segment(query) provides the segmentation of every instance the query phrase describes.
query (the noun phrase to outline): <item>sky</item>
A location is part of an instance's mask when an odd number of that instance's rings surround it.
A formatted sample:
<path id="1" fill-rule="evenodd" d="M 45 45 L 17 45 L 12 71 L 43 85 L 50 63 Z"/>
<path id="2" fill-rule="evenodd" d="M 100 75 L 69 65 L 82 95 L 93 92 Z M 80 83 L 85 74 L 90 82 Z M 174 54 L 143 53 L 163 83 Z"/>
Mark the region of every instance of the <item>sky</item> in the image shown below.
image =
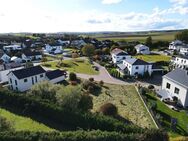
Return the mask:
<path id="1" fill-rule="evenodd" d="M 41 32 L 45 33 L 60 32 L 85 32 L 108 31 L 120 31 L 124 32 L 135 31 L 163 30 L 183 29 L 188 28 L 188 0 L 0 0 L 0 33 L 19 32 Z"/>

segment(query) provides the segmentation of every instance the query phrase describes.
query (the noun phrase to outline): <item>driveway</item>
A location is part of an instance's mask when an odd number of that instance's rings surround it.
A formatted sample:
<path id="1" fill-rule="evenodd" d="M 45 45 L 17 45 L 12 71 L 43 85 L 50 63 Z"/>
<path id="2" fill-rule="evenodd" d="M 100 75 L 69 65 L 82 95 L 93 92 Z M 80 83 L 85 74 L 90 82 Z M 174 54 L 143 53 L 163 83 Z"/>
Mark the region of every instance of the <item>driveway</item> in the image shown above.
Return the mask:
<path id="1" fill-rule="evenodd" d="M 95 81 L 101 81 L 101 80 L 106 83 L 115 84 L 125 85 L 126 83 L 126 85 L 130 84 L 130 83 L 122 81 L 111 76 L 110 75 L 106 69 L 104 69 L 106 68 L 102 66 L 97 63 L 93 62 L 95 63 L 93 64 L 99 68 L 99 74 L 97 75 L 90 75 L 77 73 L 77 76 L 84 79 L 87 79 L 91 77 L 95 79 Z"/>

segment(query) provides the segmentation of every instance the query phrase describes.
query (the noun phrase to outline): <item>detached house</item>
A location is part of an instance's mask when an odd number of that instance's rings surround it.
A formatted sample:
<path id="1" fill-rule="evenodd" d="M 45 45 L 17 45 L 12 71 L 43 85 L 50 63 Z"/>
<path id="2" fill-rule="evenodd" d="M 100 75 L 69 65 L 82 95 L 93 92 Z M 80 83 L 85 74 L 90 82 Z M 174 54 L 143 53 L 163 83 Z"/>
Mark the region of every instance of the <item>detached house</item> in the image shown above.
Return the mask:
<path id="1" fill-rule="evenodd" d="M 8 72 L 8 78 L 10 89 L 23 92 L 28 90 L 34 85 L 40 82 L 45 81 L 50 81 L 52 83 L 58 83 L 62 81 L 66 78 L 66 72 L 58 70 L 47 72 L 40 66 L 33 66 L 35 67 L 21 69 L 13 71 L 12 70 L 9 74 Z"/>
<path id="2" fill-rule="evenodd" d="M 176 40 L 174 41 L 169 44 L 169 48 L 170 50 L 174 50 L 179 51 L 182 46 L 184 46 L 184 43 L 183 42 L 179 40 Z"/>
<path id="3" fill-rule="evenodd" d="M 5 63 L 9 63 L 11 58 L 11 57 L 4 53 L 5 54 L 0 55 L 0 59 L 2 59 Z"/>
<path id="4" fill-rule="evenodd" d="M 61 45 L 57 44 L 46 44 L 44 52 L 50 53 L 53 54 L 61 54 L 63 51 L 63 49 Z"/>
<path id="5" fill-rule="evenodd" d="M 188 68 L 188 56 L 176 56 L 172 61 L 171 59 L 172 65 L 173 63 L 174 68 L 180 68 L 184 69 Z"/>
<path id="6" fill-rule="evenodd" d="M 130 54 L 129 56 L 128 53 L 120 49 L 116 48 L 112 50 L 111 54 L 113 63 L 116 64 L 122 63 L 123 60 L 131 58 Z"/>
<path id="7" fill-rule="evenodd" d="M 119 69 L 119 71 L 123 73 L 124 74 L 130 75 L 131 76 L 144 75 L 144 73 L 148 72 L 150 76 L 152 73 L 152 64 L 149 63 L 139 59 L 134 58 L 130 58 L 130 59 L 123 60 L 123 62 L 124 63 L 120 64 L 117 65 Z"/>
<path id="8" fill-rule="evenodd" d="M 163 98 L 162 99 L 170 98 L 172 101 L 173 97 L 177 97 L 179 99 L 179 103 L 183 105 L 184 107 L 188 107 L 188 71 L 178 68 L 174 70 L 163 76 L 162 86 L 162 90 L 159 91 L 158 94 L 159 95 Z"/>
<path id="9" fill-rule="evenodd" d="M 149 47 L 146 46 L 142 44 L 139 44 L 135 46 L 135 48 L 137 52 L 137 54 L 150 54 L 150 52 Z"/>
<path id="10" fill-rule="evenodd" d="M 22 54 L 22 59 L 26 61 L 27 62 L 34 60 L 41 60 L 42 58 L 42 54 L 39 52 L 26 52 Z"/>
<path id="11" fill-rule="evenodd" d="M 186 45 L 181 48 L 180 49 L 180 54 L 187 56 L 188 56 L 188 45 Z"/>

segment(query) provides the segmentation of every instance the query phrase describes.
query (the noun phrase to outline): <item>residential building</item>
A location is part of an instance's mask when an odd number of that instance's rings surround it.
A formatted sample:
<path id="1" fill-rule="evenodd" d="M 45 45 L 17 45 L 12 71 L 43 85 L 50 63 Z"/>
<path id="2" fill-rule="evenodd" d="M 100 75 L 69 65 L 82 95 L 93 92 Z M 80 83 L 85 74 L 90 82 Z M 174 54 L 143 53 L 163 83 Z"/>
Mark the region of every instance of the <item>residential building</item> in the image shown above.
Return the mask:
<path id="1" fill-rule="evenodd" d="M 28 90 L 34 85 L 40 82 L 45 81 L 50 81 L 52 83 L 58 83 L 62 81 L 66 78 L 66 72 L 58 70 L 53 71 L 49 72 L 47 72 L 40 66 L 33 66 L 35 67 L 26 68 L 13 71 L 12 70 L 9 74 L 8 72 L 8 78 L 10 89 L 23 92 Z"/>
<path id="2" fill-rule="evenodd" d="M 174 50 L 179 51 L 182 46 L 183 48 L 184 44 L 183 42 L 179 40 L 176 40 L 174 41 L 169 44 L 169 48 L 170 50 Z"/>
<path id="3" fill-rule="evenodd" d="M 5 54 L 0 55 L 0 60 L 1 58 L 4 62 L 5 63 L 9 63 L 11 58 L 11 57 L 4 53 Z"/>
<path id="4" fill-rule="evenodd" d="M 135 46 L 135 48 L 137 52 L 137 54 L 150 54 L 150 52 L 149 47 L 146 46 L 142 44 L 139 44 Z"/>
<path id="5" fill-rule="evenodd" d="M 25 44 L 19 43 L 15 43 L 7 46 L 3 46 L 3 50 L 9 52 L 13 50 L 15 51 L 16 49 L 17 51 L 21 50 L 26 47 Z"/>
<path id="6" fill-rule="evenodd" d="M 118 64 L 122 63 L 123 60 L 131 58 L 130 54 L 129 56 L 128 53 L 120 49 L 116 48 L 111 51 L 112 60 L 114 64 Z"/>
<path id="7" fill-rule="evenodd" d="M 186 45 L 181 48 L 180 49 L 180 54 L 187 56 L 188 56 L 188 45 Z"/>
<path id="8" fill-rule="evenodd" d="M 188 71 L 178 68 L 174 70 L 163 76 L 162 84 L 162 88 L 158 93 L 158 95 L 162 97 L 162 99 L 171 98 L 169 99 L 173 100 L 173 97 L 177 97 L 179 99 L 179 103 L 183 105 L 184 107 L 188 107 Z"/>
<path id="9" fill-rule="evenodd" d="M 188 68 L 188 56 L 179 55 L 181 56 L 177 56 L 171 60 L 172 64 L 174 67 L 175 68 L 180 68 L 184 69 Z"/>
<path id="10" fill-rule="evenodd" d="M 12 56 L 14 57 L 11 57 L 10 62 L 18 63 L 22 63 L 22 59 L 16 56 Z"/>
<path id="11" fill-rule="evenodd" d="M 33 51 L 35 52 L 26 52 L 22 54 L 22 59 L 26 61 L 27 62 L 29 62 L 33 60 L 41 60 L 42 58 L 42 54 L 39 52 Z"/>
<path id="12" fill-rule="evenodd" d="M 63 49 L 61 45 L 57 44 L 46 44 L 44 52 L 45 52 L 53 54 L 59 54 L 63 53 Z"/>
<path id="13" fill-rule="evenodd" d="M 4 62 L 1 58 L 0 61 L 0 71 L 1 71 L 5 69 L 4 66 Z"/>
<path id="14" fill-rule="evenodd" d="M 86 42 L 85 41 L 81 39 L 82 40 L 75 40 L 71 42 L 71 46 L 73 46 L 79 48 L 79 49 L 85 45 L 86 45 Z"/>
<path id="15" fill-rule="evenodd" d="M 120 64 L 117 65 L 119 69 L 119 71 L 123 73 L 124 74 L 126 74 L 132 76 L 143 75 L 147 72 L 148 72 L 150 76 L 152 73 L 152 64 L 139 59 L 134 58 L 130 58 L 130 59 L 123 60 L 123 62 L 124 63 Z"/>

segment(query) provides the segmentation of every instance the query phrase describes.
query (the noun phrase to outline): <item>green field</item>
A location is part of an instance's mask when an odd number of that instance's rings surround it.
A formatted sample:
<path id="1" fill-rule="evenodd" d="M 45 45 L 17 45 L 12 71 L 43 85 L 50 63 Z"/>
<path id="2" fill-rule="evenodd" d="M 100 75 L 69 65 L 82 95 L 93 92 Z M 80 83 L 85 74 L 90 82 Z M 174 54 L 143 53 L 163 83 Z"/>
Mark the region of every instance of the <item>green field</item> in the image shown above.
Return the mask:
<path id="1" fill-rule="evenodd" d="M 173 110 L 169 108 L 162 102 L 158 99 L 157 99 L 153 93 L 149 93 L 145 95 L 148 97 L 148 101 L 151 102 L 149 103 L 156 102 L 157 106 L 157 110 L 160 114 L 162 117 L 163 128 L 165 128 L 168 132 L 169 130 L 170 135 L 172 138 L 177 137 L 180 135 L 185 135 L 187 133 L 188 135 L 188 127 L 187 129 L 188 121 L 188 116 L 186 111 L 184 111 L 178 112 Z M 178 121 L 177 127 L 177 131 L 176 133 L 172 132 L 170 127 L 171 125 L 171 117 L 176 118 Z"/>
<path id="2" fill-rule="evenodd" d="M 46 131 L 44 132 L 54 131 L 54 130 L 41 123 L 35 121 L 29 118 L 17 115 L 8 111 L 4 109 L 0 108 L 0 116 L 1 116 L 7 119 L 7 122 L 8 120 L 16 131 Z"/>
<path id="3" fill-rule="evenodd" d="M 155 62 L 164 61 L 168 62 L 172 59 L 171 58 L 170 56 L 162 55 L 138 55 L 134 57 L 136 57 L 136 58 L 149 62 Z"/>
<path id="4" fill-rule="evenodd" d="M 54 69 L 59 69 L 66 70 L 70 72 L 73 72 L 86 74 L 93 75 L 98 74 L 98 72 L 93 69 L 92 66 L 87 59 L 83 60 L 84 59 L 73 59 L 69 60 L 64 60 L 62 61 L 63 65 L 59 67 L 55 66 L 58 64 L 58 61 L 54 62 L 50 62 L 43 64 L 44 66 Z"/>
<path id="5" fill-rule="evenodd" d="M 159 33 L 161 32 L 156 32 L 156 33 L 140 34 L 142 33 L 138 34 L 123 34 L 117 35 L 119 34 L 115 35 L 117 34 L 107 35 L 99 35 L 101 34 L 93 36 L 94 37 L 100 40 L 105 40 L 107 39 L 117 41 L 136 41 L 145 42 L 146 38 L 150 36 L 152 37 L 153 41 L 170 41 L 174 40 L 175 36 L 175 34 L 178 32 L 165 32 Z"/>
<path id="6" fill-rule="evenodd" d="M 100 95 L 98 96 L 93 96 L 93 101 L 94 105 L 93 107 L 93 111 L 97 111 L 102 105 L 109 102 L 114 104 L 118 107 L 118 111 L 121 117 L 127 119 L 137 125 L 141 127 L 155 128 L 155 126 L 152 120 L 144 106 L 134 86 L 123 85 L 119 85 L 105 84 Z"/>

